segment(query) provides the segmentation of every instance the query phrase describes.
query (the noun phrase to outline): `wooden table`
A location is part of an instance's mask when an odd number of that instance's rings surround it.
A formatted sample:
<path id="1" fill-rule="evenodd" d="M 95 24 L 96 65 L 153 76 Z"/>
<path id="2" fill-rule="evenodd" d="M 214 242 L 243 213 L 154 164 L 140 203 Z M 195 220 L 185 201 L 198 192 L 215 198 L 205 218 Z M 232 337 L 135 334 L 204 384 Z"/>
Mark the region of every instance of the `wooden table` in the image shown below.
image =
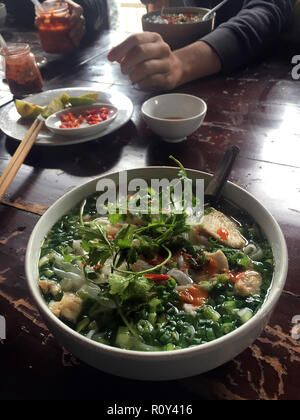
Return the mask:
<path id="1" fill-rule="evenodd" d="M 230 77 L 223 75 L 185 85 L 176 91 L 198 95 L 208 102 L 208 114 L 203 126 L 183 144 L 173 146 L 163 142 L 147 128 L 141 118 L 140 106 L 153 93 L 141 91 L 132 86 L 119 70 L 119 66 L 108 62 L 105 57 L 110 48 L 124 38 L 125 34 L 105 31 L 95 43 L 67 58 L 49 57 L 49 64 L 43 71 L 47 89 L 71 86 L 87 86 L 126 94 L 134 102 L 134 115 L 127 125 L 103 139 L 76 146 L 53 148 L 34 147 L 0 205 L 0 314 L 6 317 L 8 337 L 0 343 L 0 367 L 1 371 L 0 398 L 17 399 L 39 398 L 48 399 L 74 398 L 157 400 L 239 399 L 299 399 L 300 375 L 300 342 L 291 338 L 292 317 L 300 314 L 300 129 L 300 84 L 291 79 L 291 57 L 294 53 L 285 47 L 282 53 L 274 53 L 263 62 Z M 110 376 L 83 364 L 61 347 L 48 330 L 29 296 L 24 273 L 24 257 L 29 236 L 38 219 L 52 203 L 72 188 L 104 173 L 152 165 L 171 165 L 168 156 L 172 153 L 188 168 L 214 172 L 226 148 L 234 143 L 242 149 L 231 180 L 255 195 L 273 214 L 281 226 L 288 244 L 290 261 L 288 278 L 284 291 L 268 326 L 255 343 L 237 358 L 212 372 L 189 379 L 164 383 L 142 383 Z M 0 135 L 0 173 L 3 171 L 16 147 L 16 141 Z M 40 50 L 35 33 L 5 33 L 6 38 L 31 41 L 35 51 Z"/>

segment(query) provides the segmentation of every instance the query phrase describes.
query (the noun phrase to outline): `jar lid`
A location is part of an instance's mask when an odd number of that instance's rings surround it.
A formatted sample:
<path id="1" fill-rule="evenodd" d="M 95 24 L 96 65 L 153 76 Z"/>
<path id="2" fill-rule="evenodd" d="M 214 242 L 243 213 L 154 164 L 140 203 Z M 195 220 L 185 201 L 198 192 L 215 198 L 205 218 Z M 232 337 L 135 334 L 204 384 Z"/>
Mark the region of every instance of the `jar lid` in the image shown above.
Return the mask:
<path id="1" fill-rule="evenodd" d="M 43 14 L 43 12 L 47 14 L 48 13 L 52 13 L 56 14 L 66 12 L 68 9 L 68 5 L 66 2 L 62 1 L 50 1 L 46 3 L 43 3 L 42 5 L 43 11 L 39 12 L 39 14 Z"/>
<path id="2" fill-rule="evenodd" d="M 6 57 L 9 56 L 17 56 L 25 54 L 27 54 L 30 52 L 30 48 L 29 44 L 23 43 L 11 43 L 7 44 L 8 53 L 4 51 L 3 47 L 2 49 L 1 47 L 0 52 L 1 55 Z"/>

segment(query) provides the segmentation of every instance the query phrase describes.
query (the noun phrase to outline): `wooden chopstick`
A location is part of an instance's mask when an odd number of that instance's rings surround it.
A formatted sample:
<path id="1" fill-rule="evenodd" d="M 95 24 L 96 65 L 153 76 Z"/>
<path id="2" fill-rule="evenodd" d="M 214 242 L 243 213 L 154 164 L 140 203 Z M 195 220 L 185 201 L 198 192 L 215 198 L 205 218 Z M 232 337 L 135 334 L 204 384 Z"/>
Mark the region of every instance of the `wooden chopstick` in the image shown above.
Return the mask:
<path id="1" fill-rule="evenodd" d="M 0 200 L 2 199 L 6 191 L 10 185 L 14 178 L 20 167 L 23 163 L 35 142 L 42 127 L 45 122 L 36 119 L 26 134 L 23 140 L 20 144 L 13 156 L 8 165 L 3 173 L 0 178 Z"/>
<path id="2" fill-rule="evenodd" d="M 0 187 L 3 182 L 8 172 L 15 163 L 16 160 L 19 154 L 23 150 L 28 139 L 32 134 L 36 128 L 38 124 L 38 120 L 36 119 L 27 132 L 23 140 L 18 147 L 15 152 L 5 170 L 2 175 L 0 179 Z"/>

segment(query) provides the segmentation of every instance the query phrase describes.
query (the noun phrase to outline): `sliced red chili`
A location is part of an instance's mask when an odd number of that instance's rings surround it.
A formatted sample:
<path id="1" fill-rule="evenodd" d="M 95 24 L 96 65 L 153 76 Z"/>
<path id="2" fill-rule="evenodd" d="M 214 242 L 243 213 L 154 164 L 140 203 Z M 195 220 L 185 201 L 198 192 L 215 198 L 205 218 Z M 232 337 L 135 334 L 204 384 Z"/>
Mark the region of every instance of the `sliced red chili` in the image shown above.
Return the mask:
<path id="1" fill-rule="evenodd" d="M 244 273 L 242 272 L 230 272 L 229 275 L 231 281 L 235 283 L 242 279 L 244 275 Z"/>
<path id="2" fill-rule="evenodd" d="M 211 258 L 208 258 L 208 263 L 209 263 L 205 268 L 204 273 L 209 275 L 213 275 L 218 273 L 218 268 L 217 264 L 215 260 Z"/>
<path id="3" fill-rule="evenodd" d="M 205 302 L 203 301 L 209 297 L 209 296 L 208 292 L 202 289 L 197 285 L 192 285 L 182 289 L 178 290 L 180 300 L 184 303 L 188 303 L 191 304 L 196 307 L 200 306 Z"/>
<path id="4" fill-rule="evenodd" d="M 98 109 L 92 109 L 85 111 L 77 117 L 69 111 L 67 113 L 60 116 L 60 120 L 62 123 L 59 128 L 78 128 L 81 124 L 85 122 L 89 125 L 93 125 L 101 123 L 109 118 L 109 111 L 107 107 L 102 107 Z"/>
<path id="5" fill-rule="evenodd" d="M 224 227 L 220 227 L 217 231 L 217 233 L 220 238 L 224 240 L 227 240 L 229 235 L 229 231 Z"/>
<path id="6" fill-rule="evenodd" d="M 165 281 L 170 279 L 171 277 L 167 275 L 153 274 L 145 274 L 145 278 L 146 277 L 154 281 Z"/>

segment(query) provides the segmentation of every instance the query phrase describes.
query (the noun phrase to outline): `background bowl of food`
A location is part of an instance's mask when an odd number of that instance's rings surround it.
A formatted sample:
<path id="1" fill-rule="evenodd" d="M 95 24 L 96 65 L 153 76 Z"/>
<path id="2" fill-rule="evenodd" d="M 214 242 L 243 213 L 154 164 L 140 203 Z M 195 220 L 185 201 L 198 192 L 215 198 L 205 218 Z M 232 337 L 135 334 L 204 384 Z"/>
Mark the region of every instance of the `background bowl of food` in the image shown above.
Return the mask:
<path id="1" fill-rule="evenodd" d="M 162 12 L 161 10 L 148 13 L 142 16 L 142 26 L 144 31 L 155 32 L 160 34 L 166 43 L 168 43 L 172 49 L 176 49 L 181 48 L 198 40 L 209 33 L 214 29 L 216 15 L 215 14 L 209 19 L 205 21 L 202 20 L 204 15 L 209 12 L 209 9 L 194 7 L 173 7 L 171 8 L 165 8 Z"/>
<path id="2" fill-rule="evenodd" d="M 119 299 L 117 306 L 113 306 L 110 297 L 96 307 L 92 305 L 88 310 L 97 315 L 93 322 L 87 316 L 77 317 L 86 311 L 87 306 L 80 307 L 80 300 L 89 295 L 91 299 L 100 299 L 102 285 L 97 286 L 95 272 L 91 278 L 90 268 L 82 261 L 91 246 L 95 246 L 95 231 L 92 227 L 94 211 L 90 201 L 84 201 L 95 193 L 97 184 L 104 179 L 119 185 L 120 173 L 114 173 L 88 182 L 66 194 L 50 207 L 36 225 L 29 240 L 26 257 L 26 268 L 27 282 L 35 303 L 48 326 L 59 342 L 81 360 L 103 371 L 119 376 L 143 380 L 169 380 L 197 375 L 215 368 L 231 360 L 253 343 L 263 330 L 281 294 L 287 274 L 288 261 L 286 244 L 279 225 L 261 203 L 243 189 L 231 183 L 227 183 L 223 196 L 232 203 L 223 209 L 227 217 L 218 210 L 208 209 L 206 215 L 210 221 L 208 225 L 217 219 L 221 220 L 222 229 L 212 233 L 215 238 L 222 238 L 223 245 L 227 243 L 226 225 L 229 231 L 234 230 L 235 234 L 229 233 L 235 249 L 226 256 L 242 266 L 246 264 L 248 268 L 242 270 L 243 276 L 250 275 L 250 283 L 246 285 L 238 270 L 232 272 L 232 284 L 222 275 L 218 280 L 214 297 L 216 302 L 204 307 L 205 315 L 195 336 L 195 305 L 187 303 L 184 314 L 172 305 L 159 308 L 157 294 L 152 295 L 148 310 L 129 322 Z M 142 179 L 149 183 L 153 178 L 172 180 L 178 178 L 178 168 L 164 167 L 148 167 L 127 171 L 128 181 Z M 76 257 L 65 254 L 60 256 L 51 248 L 55 245 L 58 252 L 65 246 L 71 231 L 65 237 L 62 228 L 68 224 L 71 230 L 79 226 L 79 231 L 86 232 L 86 242 L 78 242 L 78 235 L 72 243 Z M 131 336 L 130 328 L 141 334 L 151 334 L 151 323 L 163 323 L 158 332 L 163 344 L 150 345 Z M 170 274 L 179 281 L 178 292 L 185 302 L 191 302 L 187 289 L 197 287 L 189 282 L 183 272 L 173 267 Z M 125 283 L 121 276 L 116 276 L 110 292 L 115 295 L 141 292 L 140 283 L 136 291 L 134 283 Z M 174 296 L 174 280 L 163 283 L 163 275 L 156 278 L 151 273 L 150 278 L 143 277 L 142 284 L 148 287 L 151 276 L 162 295 Z M 133 248 L 130 226 L 138 221 L 131 220 L 119 236 L 124 250 L 129 239 L 128 251 Z M 107 328 L 118 328 L 116 335 L 103 335 L 94 329 L 96 317 L 100 316 Z M 102 225 L 97 226 L 97 238 L 103 237 L 103 231 L 109 232 L 107 238 L 114 234 L 115 225 L 102 220 Z M 181 318 L 178 328 L 172 324 L 168 337 L 163 333 L 164 321 L 179 314 Z M 191 180 L 203 179 L 207 185 L 212 175 L 190 169 L 187 173 Z M 254 222 L 247 227 L 247 242 L 238 229 L 246 227 L 243 217 L 245 211 Z M 268 270 L 268 285 L 258 280 L 253 273 L 256 269 L 261 271 Z M 63 276 L 65 291 L 62 299 L 60 284 L 51 281 L 53 270 L 58 277 Z M 188 238 L 191 243 L 203 243 L 196 228 Z M 122 325 L 109 324 L 110 311 L 114 311 Z M 79 284 L 82 280 L 77 274 L 84 271 L 90 282 L 90 286 Z M 93 268 L 99 272 L 102 284 L 106 276 L 100 264 Z M 209 267 L 221 253 L 219 249 L 214 255 L 210 254 Z M 217 312 L 212 306 L 217 304 L 224 315 L 221 321 Z M 238 303 L 239 299 L 256 309 L 252 311 Z M 237 329 L 230 328 L 231 322 L 239 322 Z M 258 234 L 258 225 L 263 229 L 263 239 Z M 233 295 L 236 291 L 240 296 L 235 304 Z M 238 226 L 233 220 L 240 217 L 242 225 Z M 187 251 L 178 257 L 189 258 Z M 168 240 L 174 240 L 174 228 Z M 77 265 L 70 268 L 72 257 Z M 50 229 L 52 236 L 44 243 Z M 229 293 L 223 291 L 222 287 L 230 287 Z M 260 295 L 252 295 L 261 288 Z M 255 246 L 250 237 L 258 241 Z M 69 216 L 60 219 L 73 209 Z M 112 340 L 113 344 L 108 345 L 106 340 Z M 161 265 L 166 255 L 159 259 Z M 272 252 L 275 265 L 271 264 Z M 216 239 L 211 243 L 218 247 Z M 271 272 L 267 268 L 268 264 L 272 266 Z M 80 288 L 77 294 L 71 291 Z M 51 259 L 53 265 L 47 265 Z M 168 243 L 166 237 L 163 245 Z M 174 345 L 179 340 L 180 345 Z"/>

